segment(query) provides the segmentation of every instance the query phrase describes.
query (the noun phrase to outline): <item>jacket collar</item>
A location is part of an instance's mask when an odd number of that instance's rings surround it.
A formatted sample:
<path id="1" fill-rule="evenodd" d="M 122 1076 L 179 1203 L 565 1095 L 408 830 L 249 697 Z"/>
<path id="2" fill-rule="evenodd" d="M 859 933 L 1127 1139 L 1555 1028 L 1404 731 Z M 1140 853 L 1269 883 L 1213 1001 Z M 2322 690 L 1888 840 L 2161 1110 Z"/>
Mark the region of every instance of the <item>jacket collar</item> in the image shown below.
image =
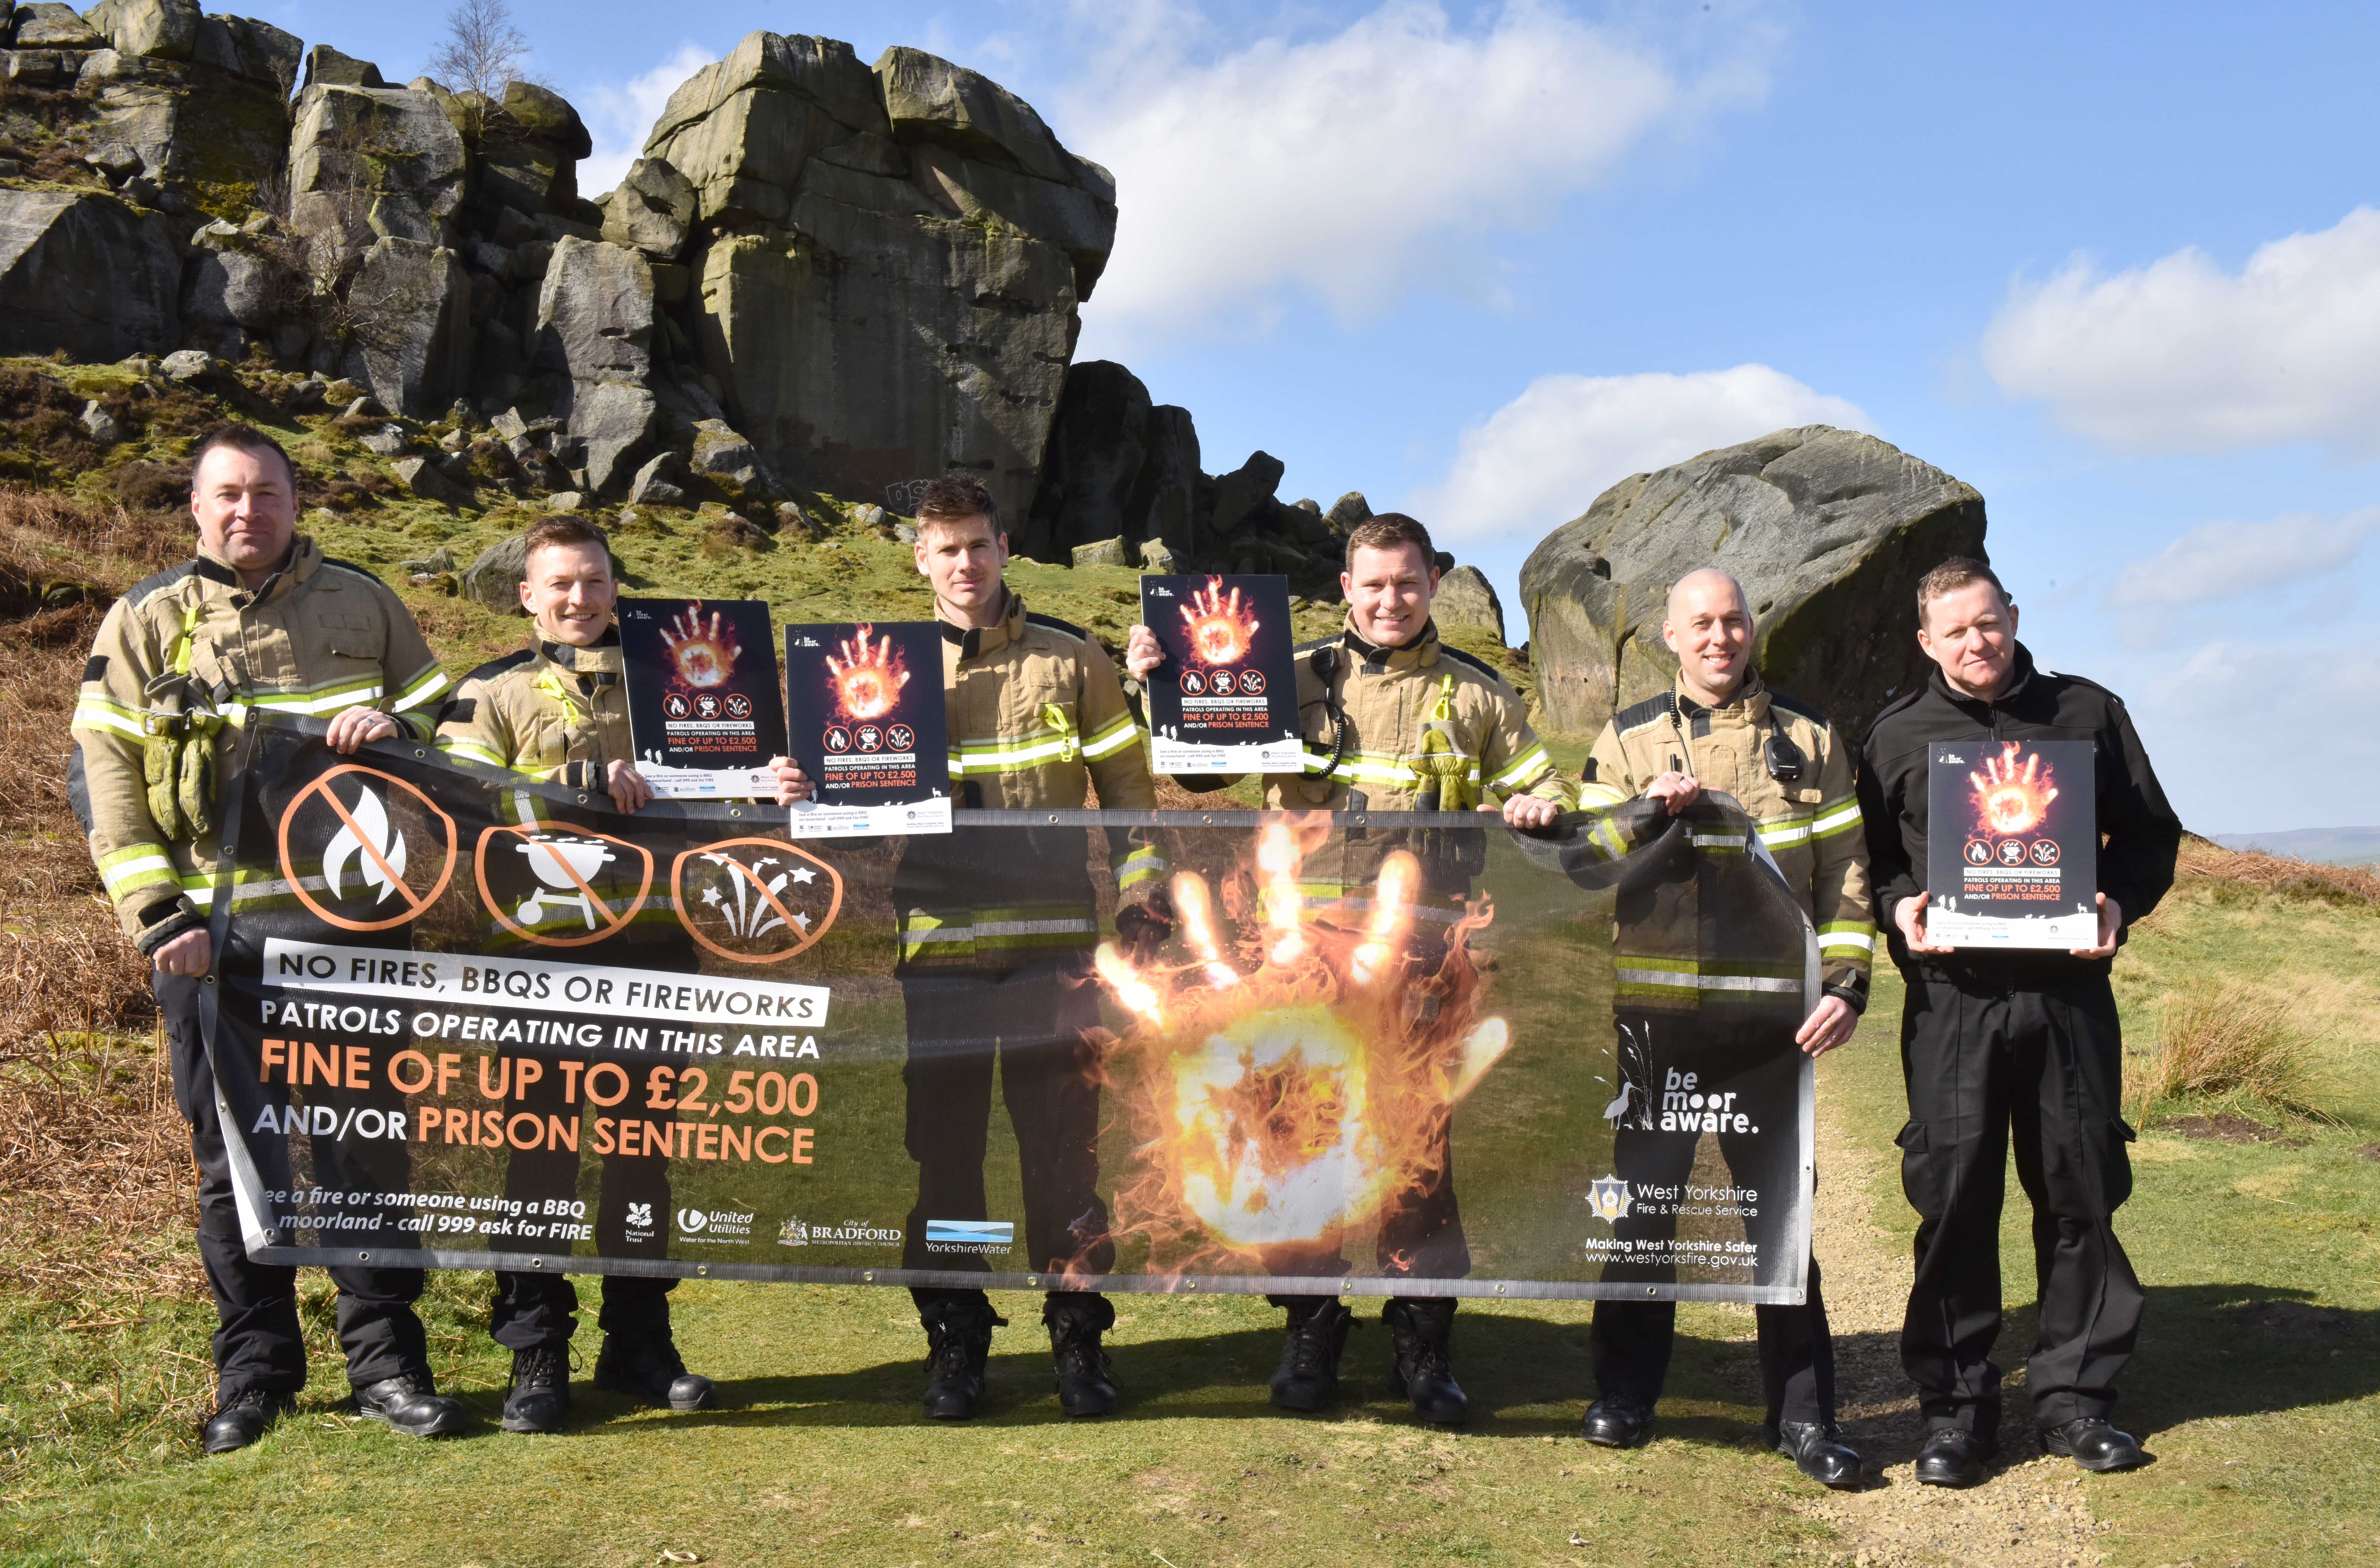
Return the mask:
<path id="1" fill-rule="evenodd" d="M 201 544 L 196 553 L 195 564 L 197 574 L 203 580 L 229 589 L 239 608 L 268 603 L 310 579 L 322 561 L 320 548 L 309 537 L 300 534 L 293 536 L 292 547 L 281 564 L 252 594 L 245 588 L 240 573 Z"/>
<path id="2" fill-rule="evenodd" d="M 554 642 L 533 634 L 532 645 L 539 657 L 572 673 L 589 678 L 598 685 L 613 683 L 621 678 L 623 660 L 616 625 L 607 630 L 597 644 L 583 647 Z"/>
<path id="3" fill-rule="evenodd" d="M 989 627 L 961 627 L 938 617 L 936 622 L 945 644 L 955 647 L 962 662 L 997 650 L 1021 638 L 1026 625 L 1026 608 L 1020 596 L 1002 585 L 1006 602 L 1001 621 Z"/>
<path id="4" fill-rule="evenodd" d="M 1767 718 L 1769 708 L 1769 695 L 1760 675 L 1755 671 L 1749 675 L 1730 702 L 1714 708 L 1702 703 L 1688 693 L 1682 677 L 1675 683 L 1673 689 L 1674 699 L 1679 715 L 1688 722 L 1704 714 L 1713 712 L 1731 713 L 1740 711 L 1748 721 L 1756 725 Z"/>
<path id="5" fill-rule="evenodd" d="M 1390 648 L 1373 644 L 1361 636 L 1353 626 L 1351 611 L 1342 624 L 1341 645 L 1359 664 L 1396 670 L 1431 668 L 1438 660 L 1439 637 L 1433 619 L 1426 621 L 1423 629 L 1409 643 Z"/>
<path id="6" fill-rule="evenodd" d="M 2008 708 L 2024 689 L 2035 672 L 2034 661 L 2028 648 L 2020 641 L 2016 644 L 2010 681 L 1998 696 L 1988 701 L 1969 696 L 1950 686 L 1937 664 L 1928 679 L 1934 693 L 1970 714 L 1986 715 L 1994 708 Z"/>

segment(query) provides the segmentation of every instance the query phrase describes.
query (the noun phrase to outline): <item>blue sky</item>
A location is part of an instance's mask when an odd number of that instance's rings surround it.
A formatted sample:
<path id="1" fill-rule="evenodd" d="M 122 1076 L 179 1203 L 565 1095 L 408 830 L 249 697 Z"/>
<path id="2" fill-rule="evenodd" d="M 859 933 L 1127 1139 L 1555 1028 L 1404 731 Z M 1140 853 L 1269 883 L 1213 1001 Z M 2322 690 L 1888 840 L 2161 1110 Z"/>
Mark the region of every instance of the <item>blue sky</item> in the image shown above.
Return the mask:
<path id="1" fill-rule="evenodd" d="M 1359 4 L 642 4 L 514 0 L 539 71 L 596 127 L 599 171 L 624 166 L 670 84 L 755 27 L 926 47 L 987 72 L 1033 101 L 1070 146 L 1118 173 L 1123 229 L 1117 259 L 1085 313 L 1084 354 L 1128 363 L 1158 398 L 1193 410 L 1210 472 L 1261 447 L 1286 462 L 1285 498 L 1363 489 L 1376 507 L 1415 510 L 1496 581 L 1515 623 L 1514 579 L 1528 549 L 1616 478 L 1790 422 L 1856 423 L 1978 487 L 2035 653 L 2125 694 L 2186 822 L 2209 833 L 2380 822 L 2380 613 L 2362 585 L 2380 501 L 2380 218 L 2370 150 L 2380 143 L 2380 9 L 2367 6 L 1764 5 Z M 253 11 L 407 78 L 434 48 L 436 7 L 302 1 Z"/>

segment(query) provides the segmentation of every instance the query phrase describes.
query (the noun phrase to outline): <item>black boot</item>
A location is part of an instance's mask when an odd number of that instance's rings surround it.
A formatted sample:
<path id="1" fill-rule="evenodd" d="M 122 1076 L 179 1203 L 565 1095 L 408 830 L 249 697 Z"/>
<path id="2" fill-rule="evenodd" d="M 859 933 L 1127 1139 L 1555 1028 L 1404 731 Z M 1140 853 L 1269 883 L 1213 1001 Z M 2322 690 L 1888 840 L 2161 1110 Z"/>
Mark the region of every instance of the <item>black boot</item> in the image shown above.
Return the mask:
<path id="1" fill-rule="evenodd" d="M 458 1434 L 468 1423 L 468 1415 L 459 1401 L 438 1393 L 428 1368 L 417 1368 L 354 1391 L 355 1410 L 362 1417 L 382 1421 L 396 1431 L 420 1438 Z"/>
<path id="2" fill-rule="evenodd" d="M 1467 1398 L 1453 1378 L 1451 1368 L 1451 1328 L 1456 1302 L 1451 1298 L 1391 1298 L 1383 1308 L 1382 1320 L 1391 1333 L 1394 1361 L 1388 1389 L 1392 1396 L 1409 1398 L 1415 1414 L 1432 1424 L 1455 1425 L 1467 1420 Z"/>
<path id="3" fill-rule="evenodd" d="M 237 1392 L 224 1399 L 201 1429 L 205 1453 L 212 1454 L 229 1453 L 249 1446 L 294 1405 L 290 1395 L 252 1388 Z"/>
<path id="4" fill-rule="evenodd" d="M 1322 1297 L 1289 1306 L 1288 1334 L 1279 1367 L 1269 1381 L 1270 1402 L 1279 1408 L 1309 1413 L 1318 1411 L 1337 1393 L 1339 1362 L 1354 1321 L 1351 1312 L 1334 1297 Z"/>
<path id="5" fill-rule="evenodd" d="M 1117 1410 L 1120 1398 L 1110 1359 L 1101 1345 L 1101 1334 L 1113 1324 L 1113 1308 L 1102 1297 L 1086 1295 L 1050 1295 L 1045 1306 L 1044 1321 L 1050 1332 L 1061 1408 L 1068 1417 L 1102 1417 Z"/>
<path id="6" fill-rule="evenodd" d="M 1914 1465 L 1915 1480 L 1925 1485 L 1961 1489 L 1980 1484 L 1988 1475 L 1987 1465 L 1997 1453 L 1997 1442 L 1982 1430 L 1969 1430 L 1950 1426 L 1928 1430 Z"/>
<path id="7" fill-rule="evenodd" d="M 965 1419 L 970 1417 L 986 1390 L 986 1372 L 992 1328 L 1007 1324 L 992 1311 L 989 1302 L 979 1297 L 938 1300 L 919 1311 L 929 1336 L 928 1381 L 923 1402 L 926 1416 L 941 1419 Z"/>
<path id="8" fill-rule="evenodd" d="M 2151 1461 L 2135 1438 L 2118 1429 L 2102 1417 L 2082 1417 L 2057 1426 L 2041 1428 L 2042 1447 L 2046 1453 L 2070 1457 L 2085 1471 L 2101 1472 L 2136 1468 Z"/>
<path id="9" fill-rule="evenodd" d="M 559 1430 L 570 1409 L 568 1354 L 566 1345 L 547 1345 L 514 1352 L 511 1382 L 503 1406 L 502 1428 L 508 1432 L 544 1433 Z"/>
<path id="10" fill-rule="evenodd" d="M 1779 1421 L 1766 1435 L 1771 1438 L 1778 1451 L 1793 1459 L 1800 1472 L 1831 1490 L 1857 1490 L 1863 1482 L 1862 1457 L 1843 1441 L 1840 1429 L 1833 1421 L 1809 1422 Z"/>
<path id="11" fill-rule="evenodd" d="M 1597 1445 L 1622 1449 L 1634 1447 L 1644 1440 L 1653 1416 L 1653 1407 L 1624 1395 L 1602 1395 L 1589 1405 L 1582 1420 L 1581 1437 Z"/>
<path id="12" fill-rule="evenodd" d="M 672 1337 L 665 1333 L 656 1335 L 607 1334 L 597 1360 L 593 1380 L 598 1388 L 626 1394 L 645 1403 L 687 1413 L 710 1406 L 714 1388 L 710 1379 L 688 1372 Z"/>

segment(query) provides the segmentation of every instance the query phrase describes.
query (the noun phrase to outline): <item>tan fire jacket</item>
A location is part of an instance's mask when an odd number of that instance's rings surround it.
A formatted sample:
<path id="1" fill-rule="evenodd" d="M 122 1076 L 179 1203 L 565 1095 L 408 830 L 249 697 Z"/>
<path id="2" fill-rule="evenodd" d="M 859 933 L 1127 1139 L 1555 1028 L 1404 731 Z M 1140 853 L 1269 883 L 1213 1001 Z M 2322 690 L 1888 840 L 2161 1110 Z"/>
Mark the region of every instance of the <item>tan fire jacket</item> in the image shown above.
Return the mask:
<path id="1" fill-rule="evenodd" d="M 1672 769 L 1689 773 L 1707 789 L 1730 794 L 1755 823 L 1761 840 L 1817 929 L 1825 988 L 1864 1008 L 1876 935 L 1862 820 L 1854 796 L 1854 756 L 1819 711 L 1770 692 L 1756 675 L 1727 707 L 1706 708 L 1687 695 L 1682 686 L 1622 710 L 1608 724 L 1594 745 L 1580 789 L 1581 804 L 1602 807 L 1635 798 L 1658 776 Z M 1653 991 L 1671 989 L 1700 998 L 1724 989 L 1715 974 L 1682 974 L 1675 986 L 1647 981 Z M 1780 744 L 1773 769 L 1769 754 L 1772 740 Z"/>
<path id="2" fill-rule="evenodd" d="M 594 646 L 579 647 L 534 637 L 530 646 L 481 666 L 463 678 L 439 723 L 437 744 L 456 757 L 579 790 L 603 790 L 611 761 L 634 761 L 620 646 L 615 635 Z"/>
<path id="3" fill-rule="evenodd" d="M 956 807 L 1011 811 L 1082 809 L 1095 786 L 1101 810 L 1153 810 L 1157 801 L 1142 734 L 1125 701 L 1115 667 L 1100 645 L 1080 628 L 1028 610 L 1012 590 L 1003 620 L 987 629 L 941 626 L 949 765 Z M 1081 828 L 1064 828 L 1038 836 L 1020 830 L 910 838 L 895 887 L 905 964 L 1004 966 L 1038 951 L 1095 946 L 1099 928 L 1083 859 Z M 1111 869 L 1124 904 L 1143 902 L 1161 886 L 1172 867 L 1148 828 L 1110 834 Z"/>
<path id="4" fill-rule="evenodd" d="M 91 851 L 126 933 L 143 952 L 201 923 L 219 862 L 222 807 L 231 791 L 229 768 L 239 727 L 257 716 L 288 715 L 325 718 L 359 705 L 391 713 L 405 734 L 427 739 L 447 681 L 412 617 L 396 596 L 367 570 L 323 557 L 312 540 L 300 536 L 286 564 L 251 594 L 232 567 L 206 554 L 140 583 L 108 610 L 85 669 L 72 723 Z M 215 729 L 213 832 L 169 836 L 152 814 L 144 764 L 173 709 Z"/>
<path id="5" fill-rule="evenodd" d="M 1269 809 L 1403 812 L 1423 809 L 1426 793 L 1443 810 L 1466 810 L 1496 795 L 1529 794 L 1569 807 L 1572 795 L 1527 721 L 1525 703 L 1484 663 L 1440 642 L 1433 623 L 1402 648 L 1381 648 L 1364 640 L 1349 623 L 1338 636 L 1301 645 L 1295 654 L 1303 757 L 1301 773 L 1265 775 L 1264 800 Z M 1362 914 L 1383 856 L 1406 843 L 1398 835 L 1370 834 L 1359 839 L 1341 838 L 1301 865 L 1301 891 L 1307 910 Z M 1443 917 L 1458 911 L 1469 889 L 1469 874 L 1452 860 L 1425 853 L 1425 899 Z"/>

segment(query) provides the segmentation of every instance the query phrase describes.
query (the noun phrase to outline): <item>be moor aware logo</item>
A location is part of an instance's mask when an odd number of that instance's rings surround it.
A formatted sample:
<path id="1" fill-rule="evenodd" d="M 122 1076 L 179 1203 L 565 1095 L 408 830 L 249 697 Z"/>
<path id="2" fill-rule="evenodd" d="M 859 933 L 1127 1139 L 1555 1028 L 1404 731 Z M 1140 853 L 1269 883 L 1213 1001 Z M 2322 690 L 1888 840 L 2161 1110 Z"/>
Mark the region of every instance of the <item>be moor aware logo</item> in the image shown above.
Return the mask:
<path id="1" fill-rule="evenodd" d="M 455 822 L 419 789 L 391 775 L 349 763 L 329 769 L 301 789 L 282 814 L 278 832 L 279 866 L 293 893 L 315 916 L 344 930 L 369 933 L 402 925 L 424 913 L 442 896 L 452 877 L 458 840 Z M 301 866 L 316 867 L 314 878 L 302 874 Z"/>

